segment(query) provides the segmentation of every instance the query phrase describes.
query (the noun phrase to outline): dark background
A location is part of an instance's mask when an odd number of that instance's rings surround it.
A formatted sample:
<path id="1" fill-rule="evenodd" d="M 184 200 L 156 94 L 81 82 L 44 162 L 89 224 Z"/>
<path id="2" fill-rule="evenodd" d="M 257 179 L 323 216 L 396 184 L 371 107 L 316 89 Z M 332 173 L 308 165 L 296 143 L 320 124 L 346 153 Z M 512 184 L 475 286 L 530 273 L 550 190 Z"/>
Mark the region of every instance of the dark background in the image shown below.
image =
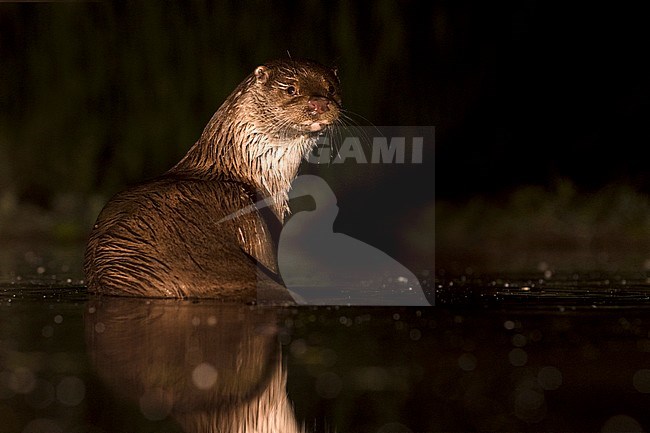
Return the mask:
<path id="1" fill-rule="evenodd" d="M 359 238 L 419 267 L 433 260 L 435 199 L 457 209 L 440 219 L 439 230 L 445 230 L 444 219 L 455 219 L 464 205 L 479 197 L 485 207 L 498 206 L 506 196 L 528 184 L 551 190 L 562 181 L 580 194 L 590 194 L 612 184 L 624 184 L 643 195 L 650 190 L 644 148 L 649 142 L 650 89 L 647 65 L 648 28 L 644 11 L 613 3 L 586 6 L 535 2 L 382 2 L 206 2 L 0 3 L 0 234 L 15 235 L 17 222 L 9 219 L 23 208 L 26 216 L 49 211 L 65 222 L 47 225 L 55 238 L 83 238 L 103 201 L 124 186 L 163 173 L 184 154 L 222 101 L 254 67 L 270 58 L 286 56 L 307 57 L 339 67 L 345 108 L 376 125 L 433 125 L 436 129 L 435 147 L 429 142 L 421 165 L 363 167 L 353 164 L 322 169 L 337 194 L 341 210 L 336 229 Z"/>

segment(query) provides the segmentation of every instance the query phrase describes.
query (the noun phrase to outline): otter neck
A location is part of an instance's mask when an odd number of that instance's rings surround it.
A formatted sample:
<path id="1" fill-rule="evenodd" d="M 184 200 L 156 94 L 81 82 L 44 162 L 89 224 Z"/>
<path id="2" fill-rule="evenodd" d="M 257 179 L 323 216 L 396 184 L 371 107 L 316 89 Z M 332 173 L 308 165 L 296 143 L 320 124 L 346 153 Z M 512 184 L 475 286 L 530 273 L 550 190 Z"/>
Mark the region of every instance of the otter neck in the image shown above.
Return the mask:
<path id="1" fill-rule="evenodd" d="M 274 203 L 271 207 L 281 222 L 288 212 L 288 192 L 304 156 L 316 144 L 316 137 L 296 134 L 290 137 L 276 137 L 264 129 L 264 121 L 257 120 L 249 111 L 250 103 L 263 103 L 255 100 L 250 93 L 238 89 L 230 96 L 213 116 L 199 139 L 180 162 L 168 172 L 171 174 L 211 180 L 219 179 L 236 181 L 249 185 L 262 196 L 258 199 L 271 198 Z"/>

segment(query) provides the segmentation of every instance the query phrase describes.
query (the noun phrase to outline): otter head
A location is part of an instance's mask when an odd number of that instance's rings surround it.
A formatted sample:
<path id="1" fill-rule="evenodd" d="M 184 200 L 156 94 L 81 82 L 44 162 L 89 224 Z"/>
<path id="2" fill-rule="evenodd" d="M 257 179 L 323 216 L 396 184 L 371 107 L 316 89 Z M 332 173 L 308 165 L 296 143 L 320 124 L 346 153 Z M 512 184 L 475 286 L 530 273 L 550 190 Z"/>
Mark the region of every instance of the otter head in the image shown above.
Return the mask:
<path id="1" fill-rule="evenodd" d="M 169 171 L 175 175 L 190 175 L 195 178 L 222 178 L 233 179 L 251 186 L 268 196 L 278 197 L 278 204 L 273 207 L 281 220 L 288 208 L 286 204 L 288 191 L 303 158 L 318 141 L 318 136 L 326 133 L 338 120 L 341 113 L 340 83 L 335 71 L 313 61 L 305 60 L 284 59 L 269 62 L 257 67 L 231 94 L 213 116 L 197 142 L 180 162 Z"/>
<path id="2" fill-rule="evenodd" d="M 315 136 L 324 132 L 326 128 L 338 120 L 341 106 L 340 84 L 336 71 L 313 61 L 288 59 L 272 61 L 256 68 L 253 74 L 255 80 L 252 84 L 263 91 L 255 93 L 259 96 L 256 102 L 256 108 L 264 121 L 260 125 L 270 137 L 281 138 L 310 135 Z"/>

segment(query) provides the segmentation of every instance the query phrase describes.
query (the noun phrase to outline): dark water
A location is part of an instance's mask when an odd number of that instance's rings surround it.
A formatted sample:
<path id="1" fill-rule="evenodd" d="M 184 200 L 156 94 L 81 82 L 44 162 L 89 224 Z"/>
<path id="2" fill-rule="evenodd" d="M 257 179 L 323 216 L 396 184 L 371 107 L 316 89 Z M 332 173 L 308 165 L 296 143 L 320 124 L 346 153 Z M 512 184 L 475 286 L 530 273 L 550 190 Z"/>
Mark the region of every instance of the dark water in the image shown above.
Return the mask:
<path id="1" fill-rule="evenodd" d="M 30 262 L 24 273 L 6 273 L 0 289 L 0 432 L 148 432 L 239 431 L 298 431 L 304 422 L 306 431 L 390 433 L 456 431 L 650 431 L 650 292 L 643 276 L 594 273 L 569 274 L 548 279 L 527 276 L 439 278 L 423 284 L 436 292 L 436 307 L 272 307 L 227 305 L 209 302 L 95 298 L 87 294 L 71 259 L 48 259 L 46 254 L 20 255 L 19 260 Z"/>

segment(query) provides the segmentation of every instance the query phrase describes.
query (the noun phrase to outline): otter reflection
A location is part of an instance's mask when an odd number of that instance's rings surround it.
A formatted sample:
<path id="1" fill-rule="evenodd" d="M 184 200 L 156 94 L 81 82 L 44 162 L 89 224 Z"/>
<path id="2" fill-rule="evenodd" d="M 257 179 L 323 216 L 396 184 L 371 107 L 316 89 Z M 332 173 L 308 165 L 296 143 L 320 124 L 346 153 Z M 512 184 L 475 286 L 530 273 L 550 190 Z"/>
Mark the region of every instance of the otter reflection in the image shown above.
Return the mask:
<path id="1" fill-rule="evenodd" d="M 286 394 L 286 373 L 283 369 L 279 344 L 277 340 L 277 320 L 275 311 L 236 305 L 209 303 L 194 304 L 182 301 L 105 298 L 90 301 L 85 319 L 88 348 L 92 363 L 101 379 L 114 394 L 137 405 L 147 419 L 158 420 L 171 417 L 187 432 L 304 432 L 296 421 L 292 406 Z"/>

